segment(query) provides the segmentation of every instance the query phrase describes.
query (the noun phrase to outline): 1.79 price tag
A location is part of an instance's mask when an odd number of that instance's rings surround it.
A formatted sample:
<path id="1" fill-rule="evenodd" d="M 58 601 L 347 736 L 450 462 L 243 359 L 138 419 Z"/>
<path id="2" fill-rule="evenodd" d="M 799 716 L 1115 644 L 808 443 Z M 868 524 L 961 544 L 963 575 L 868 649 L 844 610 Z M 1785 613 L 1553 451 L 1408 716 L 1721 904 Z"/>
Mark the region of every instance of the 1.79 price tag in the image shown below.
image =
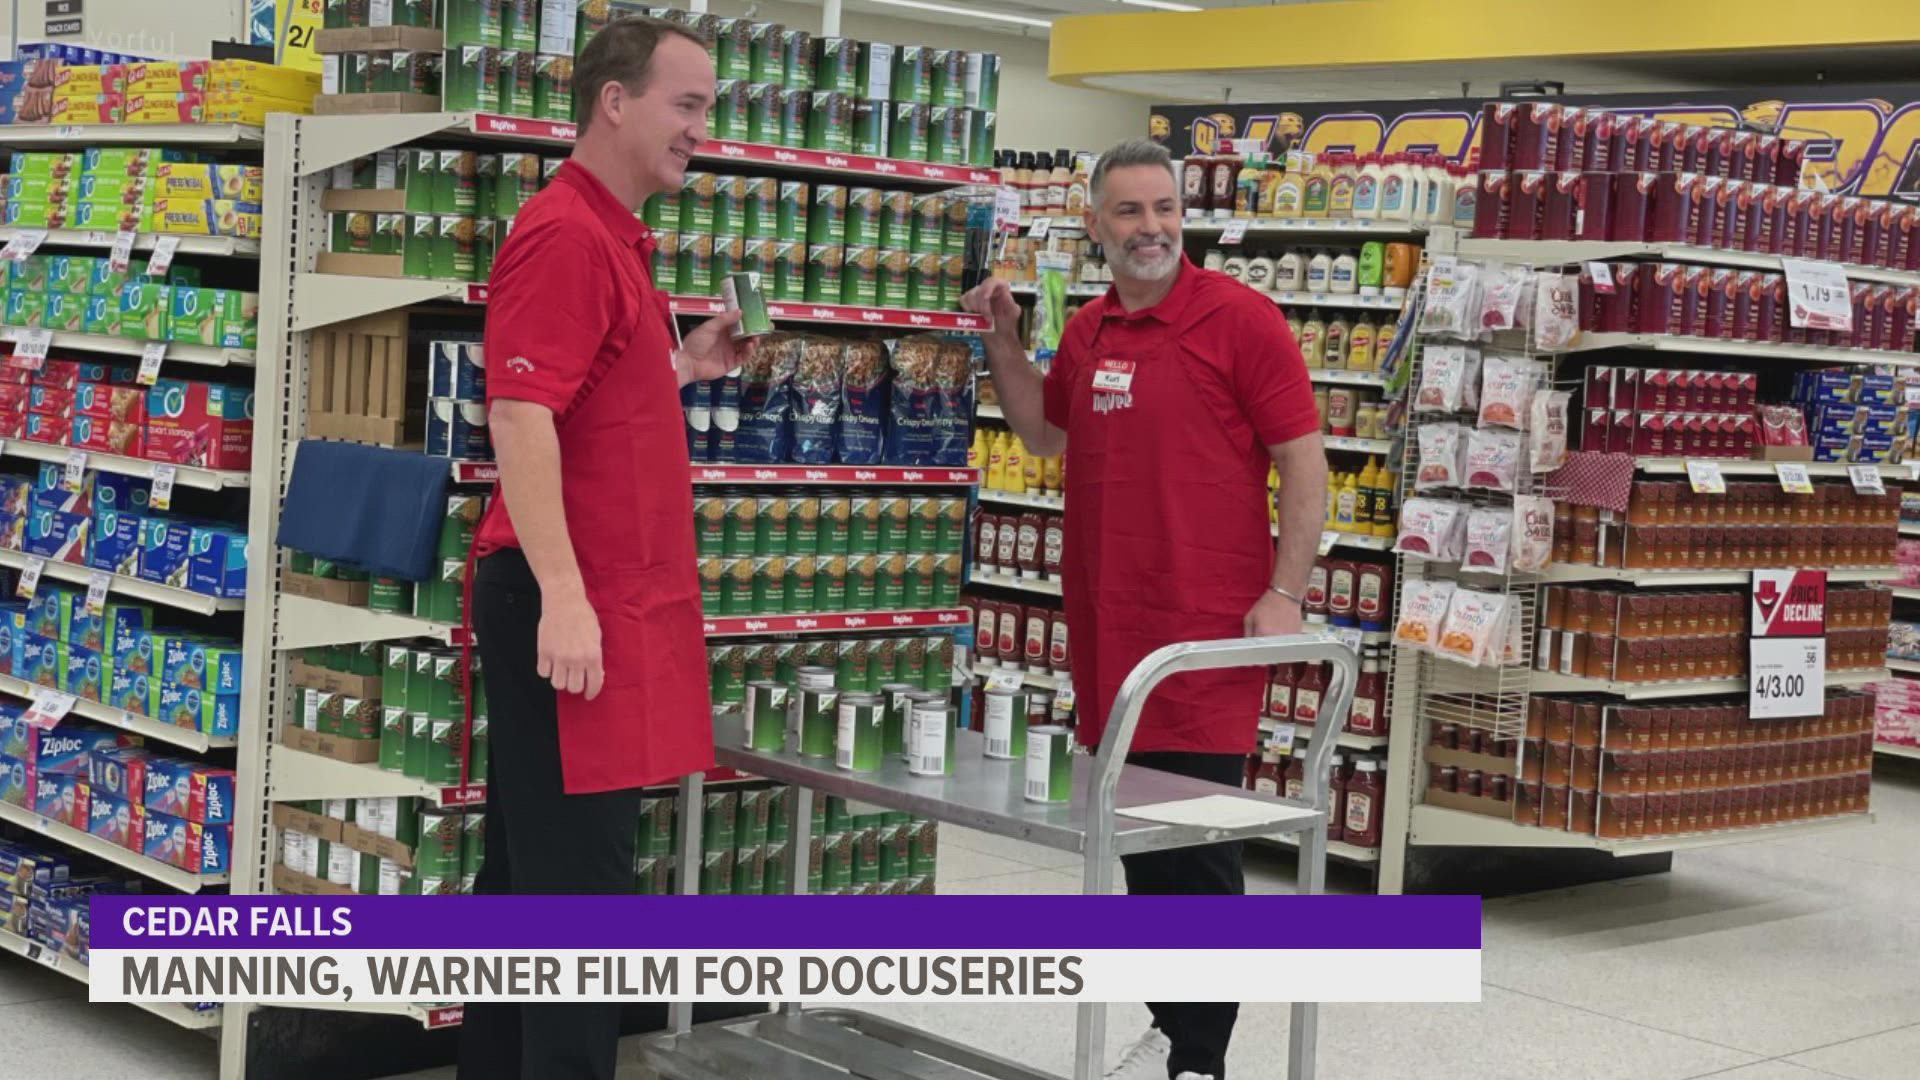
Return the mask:
<path id="1" fill-rule="evenodd" d="M 1813 260 L 1781 258 L 1787 284 L 1790 326 L 1850 333 L 1853 327 L 1853 309 L 1851 288 L 1839 264 Z"/>
<path id="2" fill-rule="evenodd" d="M 1025 679 L 1020 671 L 996 670 L 988 675 L 986 689 L 993 692 L 1017 692 L 1021 687 Z"/>

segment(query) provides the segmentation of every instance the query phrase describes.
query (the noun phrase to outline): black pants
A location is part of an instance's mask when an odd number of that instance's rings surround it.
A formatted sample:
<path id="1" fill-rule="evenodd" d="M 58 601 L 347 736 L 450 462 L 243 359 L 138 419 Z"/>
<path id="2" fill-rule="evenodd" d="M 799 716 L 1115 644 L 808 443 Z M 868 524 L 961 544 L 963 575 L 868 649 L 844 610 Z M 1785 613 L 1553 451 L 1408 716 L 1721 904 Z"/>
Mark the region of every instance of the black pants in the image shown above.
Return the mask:
<path id="1" fill-rule="evenodd" d="M 479 561 L 473 586 L 473 620 L 488 690 L 491 754 L 485 813 L 485 857 L 474 886 L 480 894 L 614 894 L 632 890 L 640 789 L 570 796 L 563 789 L 555 691 L 536 671 L 541 601 L 537 583 L 522 553 L 510 548 Z M 469 1003 L 462 1028 L 458 1075 L 461 1080 L 613 1080 L 619 1032 L 620 1004 L 515 1005 Z"/>
<path id="2" fill-rule="evenodd" d="M 1237 895 L 1245 893 L 1242 842 L 1231 842 L 1122 856 L 1129 893 L 1147 895 Z M 1170 1039 L 1169 1078 L 1187 1071 L 1226 1080 L 1226 1053 L 1240 1005 L 1233 1003 L 1149 1003 L 1155 1026 Z M 1129 764 L 1235 786 L 1242 784 L 1246 759 L 1244 755 L 1162 751 L 1129 754 Z"/>

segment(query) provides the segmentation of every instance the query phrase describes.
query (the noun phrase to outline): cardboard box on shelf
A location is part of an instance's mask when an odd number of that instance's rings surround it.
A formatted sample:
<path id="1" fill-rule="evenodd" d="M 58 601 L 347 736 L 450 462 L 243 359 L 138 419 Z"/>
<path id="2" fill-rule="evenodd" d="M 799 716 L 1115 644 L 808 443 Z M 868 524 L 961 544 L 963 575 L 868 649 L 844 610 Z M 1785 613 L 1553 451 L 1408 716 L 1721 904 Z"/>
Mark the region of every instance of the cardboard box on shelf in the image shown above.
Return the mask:
<path id="1" fill-rule="evenodd" d="M 227 199 L 173 198 L 155 198 L 152 212 L 152 231 L 166 233 L 219 236 L 256 239 L 262 234 L 262 209 L 260 204 Z"/>

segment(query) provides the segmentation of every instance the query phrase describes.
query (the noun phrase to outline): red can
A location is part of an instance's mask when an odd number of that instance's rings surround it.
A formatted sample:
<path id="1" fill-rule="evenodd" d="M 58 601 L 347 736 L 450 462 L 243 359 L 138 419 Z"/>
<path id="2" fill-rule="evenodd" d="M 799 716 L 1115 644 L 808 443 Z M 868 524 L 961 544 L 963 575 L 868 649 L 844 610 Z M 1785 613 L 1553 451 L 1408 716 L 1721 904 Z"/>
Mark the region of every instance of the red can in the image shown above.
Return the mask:
<path id="1" fill-rule="evenodd" d="M 1707 153 L 1711 130 L 1704 127 L 1692 127 L 1685 130 L 1681 138 L 1681 146 L 1676 170 L 1681 172 L 1707 174 L 1712 171 L 1707 165 L 1708 157 Z"/>
<path id="2" fill-rule="evenodd" d="M 1612 409 L 1604 407 L 1593 407 L 1585 409 L 1585 421 L 1581 432 L 1580 449 L 1591 452 L 1607 452 L 1610 447 Z"/>
<path id="3" fill-rule="evenodd" d="M 1678 171 L 1687 135 L 1687 125 L 1674 121 L 1656 121 L 1652 127 L 1648 141 L 1650 156 L 1640 168 L 1660 172 Z"/>
<path id="4" fill-rule="evenodd" d="M 1585 172 L 1579 174 L 1575 189 L 1574 239 L 1603 241 L 1608 238 L 1611 223 L 1612 175 L 1602 172 Z"/>
<path id="5" fill-rule="evenodd" d="M 1650 172 L 1621 172 L 1612 174 L 1612 205 L 1608 239 L 1617 242 L 1642 242 L 1649 239 L 1649 207 L 1660 174 Z M 1485 198 L 1484 187 L 1481 198 Z"/>
<path id="6" fill-rule="evenodd" d="M 1805 257 L 1808 253 L 1808 238 L 1814 235 L 1813 208 L 1818 193 L 1799 189 L 1787 189 L 1784 205 L 1784 214 L 1778 234 L 1777 253 L 1784 256 Z"/>
<path id="7" fill-rule="evenodd" d="M 1573 108 L 1568 110 L 1562 129 L 1556 168 L 1561 171 L 1580 172 L 1595 168 L 1593 164 L 1593 139 L 1598 120 L 1605 114 L 1595 109 Z"/>
<path id="8" fill-rule="evenodd" d="M 1769 324 L 1772 319 L 1772 295 L 1770 275 L 1762 272 L 1748 272 L 1742 275 L 1748 310 L 1748 320 L 1745 337 L 1747 341 L 1766 341 Z"/>
<path id="9" fill-rule="evenodd" d="M 1754 161 L 1751 170 L 1751 179 L 1761 184 L 1774 185 L 1778 183 L 1776 176 L 1780 155 L 1781 141 L 1779 137 L 1771 134 L 1760 134 L 1755 137 Z"/>
<path id="10" fill-rule="evenodd" d="M 1738 271 L 1729 276 L 1733 289 L 1733 312 L 1730 337 L 1735 340 L 1754 340 L 1754 320 L 1755 308 L 1752 284 L 1755 274 L 1750 271 Z"/>
<path id="11" fill-rule="evenodd" d="M 1575 172 L 1548 173 L 1548 183 L 1541 212 L 1540 237 L 1545 240 L 1568 240 L 1575 237 L 1578 218 L 1578 195 L 1585 175 Z"/>
<path id="12" fill-rule="evenodd" d="M 1739 182 L 1736 196 L 1737 212 L 1734 234 L 1730 247 L 1749 252 L 1758 252 L 1764 249 L 1767 220 L 1766 195 L 1769 189 L 1761 184 L 1750 181 Z"/>
<path id="13" fill-rule="evenodd" d="M 1885 267 L 1891 264 L 1888 243 L 1894 219 L 1895 206 L 1889 202 L 1870 200 L 1867 222 L 1864 232 L 1860 262 L 1864 265 Z"/>
<path id="14" fill-rule="evenodd" d="M 1521 106 L 1512 102 L 1488 102 L 1483 106 L 1479 137 L 1478 166 L 1483 171 L 1504 171 L 1509 167 L 1510 153 L 1516 116 Z"/>
<path id="15" fill-rule="evenodd" d="M 1858 265 L 1878 265 L 1869 255 L 1869 248 L 1877 243 L 1877 234 L 1873 224 L 1876 216 L 1875 200 L 1856 198 L 1851 199 L 1852 233 L 1848 239 L 1846 261 Z"/>
<path id="16" fill-rule="evenodd" d="M 1853 263 L 1860 262 L 1857 249 L 1862 239 L 1860 211 L 1865 205 L 1865 201 L 1852 196 L 1842 196 L 1836 200 L 1837 208 L 1833 211 L 1835 224 L 1831 252 L 1834 261 Z"/>
<path id="17" fill-rule="evenodd" d="M 1712 175 L 1702 175 L 1700 179 L 1700 184 L 1690 243 L 1698 247 L 1711 248 L 1722 246 L 1725 229 L 1722 206 L 1722 199 L 1726 192 L 1728 182 L 1723 178 Z"/>

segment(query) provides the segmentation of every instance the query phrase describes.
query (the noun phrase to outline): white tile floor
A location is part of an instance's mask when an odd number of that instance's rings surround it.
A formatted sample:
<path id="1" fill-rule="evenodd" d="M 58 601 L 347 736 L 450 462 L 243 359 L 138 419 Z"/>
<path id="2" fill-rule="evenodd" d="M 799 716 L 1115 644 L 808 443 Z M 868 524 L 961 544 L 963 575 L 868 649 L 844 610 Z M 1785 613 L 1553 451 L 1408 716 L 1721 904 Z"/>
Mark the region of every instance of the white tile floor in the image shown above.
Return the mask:
<path id="1" fill-rule="evenodd" d="M 1920 1075 L 1920 787 L 1920 768 L 1883 764 L 1874 786 L 1876 825 L 1819 839 L 1768 842 L 1683 853 L 1671 874 L 1488 902 L 1485 915 L 1482 1003 L 1456 1006 L 1330 1006 L 1322 1012 L 1322 1080 L 1683 1080 L 1909 1080 Z M 214 1044 L 127 1006 L 86 1006 L 79 985 L 16 958 L 0 958 L 0 1077 L 200 1079 L 214 1076 Z M 885 1011 L 953 1038 L 991 1042 L 1006 1055 L 1063 1073 L 1071 1064 L 1070 1009 L 1023 1007 L 904 1007 Z M 950 891 L 1009 894 L 1077 892 L 1071 860 L 996 837 L 943 830 L 942 885 Z M 1287 1037 L 1285 1007 L 1243 1009 L 1229 1064 L 1235 1080 L 1278 1077 Z M 1257 892 L 1288 892 L 1290 859 L 1256 854 L 1250 867 Z M 1144 1008 L 1118 1009 L 1110 1039 L 1115 1050 L 1145 1024 Z M 446 1069 L 413 1074 L 407 1080 L 452 1080 Z"/>

